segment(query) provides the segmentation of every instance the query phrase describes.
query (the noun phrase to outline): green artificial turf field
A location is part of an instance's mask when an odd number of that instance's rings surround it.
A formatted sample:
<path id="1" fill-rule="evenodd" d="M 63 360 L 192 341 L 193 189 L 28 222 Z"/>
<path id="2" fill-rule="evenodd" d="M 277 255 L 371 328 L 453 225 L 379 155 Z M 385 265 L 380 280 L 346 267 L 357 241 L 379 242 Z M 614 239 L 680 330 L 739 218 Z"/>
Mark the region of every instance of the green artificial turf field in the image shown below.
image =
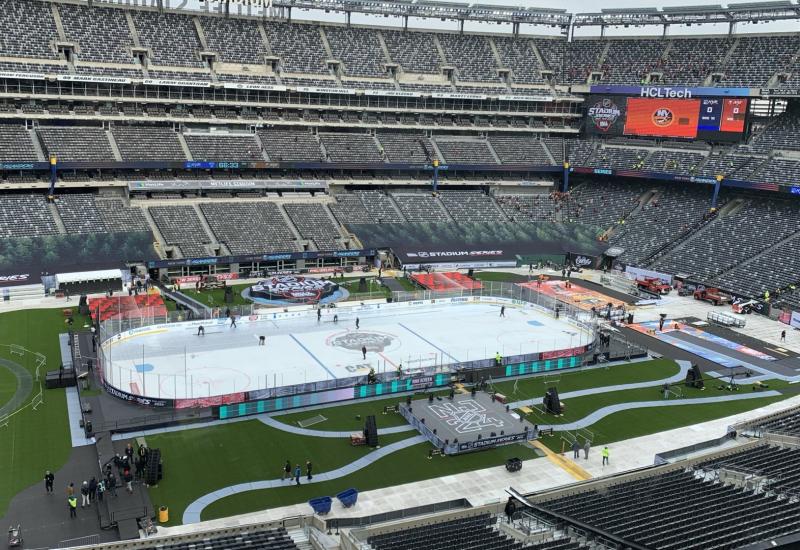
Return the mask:
<path id="1" fill-rule="evenodd" d="M 555 425 L 574 422 L 583 418 L 595 410 L 614 404 L 663 400 L 663 390 L 661 385 L 655 385 L 650 387 L 617 391 L 579 397 L 562 399 L 566 407 L 562 416 L 555 417 L 547 413 L 541 414 L 536 411 L 526 416 L 529 421 L 536 424 L 551 424 Z M 709 385 L 705 390 L 684 387 L 680 385 L 678 389 L 682 392 L 682 397 L 671 397 L 669 401 L 678 402 L 682 399 L 700 399 L 751 393 L 755 391 L 752 385 L 741 385 L 739 390 L 735 392 L 723 391 L 713 388 Z M 788 383 L 780 380 L 767 380 L 770 389 L 779 390 L 788 386 Z M 560 387 L 559 394 L 563 395 Z"/>
<path id="2" fill-rule="evenodd" d="M 16 392 L 18 385 L 16 376 L 10 371 L 0 367 L 0 407 L 9 402 Z"/>
<path id="3" fill-rule="evenodd" d="M 209 428 L 164 434 L 148 438 L 148 444 L 162 448 L 166 463 L 192 464 L 191 468 L 171 474 L 152 494 L 155 505 L 169 505 L 173 524 L 180 523 L 183 511 L 189 503 L 207 493 L 237 483 L 278 478 L 281 464 L 289 457 L 294 465 L 310 456 L 318 473 L 349 463 L 363 451 L 350 448 L 346 441 L 296 436 L 271 429 L 254 420 Z M 343 479 L 305 486 L 251 491 L 216 501 L 203 512 L 203 520 L 307 501 L 317 496 L 332 495 L 351 486 L 362 491 L 503 464 L 512 454 L 531 459 L 535 456 L 529 448 L 518 445 L 456 457 L 427 459 L 429 444 L 423 443 L 396 452 Z M 783 396 L 734 402 L 641 409 L 616 413 L 588 427 L 595 435 L 595 445 L 607 443 L 705 421 L 752 409 L 780 400 Z M 515 399 L 523 399 L 523 391 L 540 398 L 546 386 L 557 380 L 561 393 L 588 388 L 653 381 L 669 377 L 679 372 L 677 363 L 660 359 L 572 373 L 550 373 L 545 377 L 535 377 L 519 380 Z M 383 408 L 405 398 L 397 397 L 280 415 L 275 418 L 290 425 L 320 414 L 327 420 L 309 427 L 317 430 L 354 431 L 360 429 L 367 414 L 375 414 L 380 427 L 402 425 L 405 421 L 395 413 L 382 415 Z M 557 420 L 529 417 L 530 421 L 544 424 L 573 421 L 609 404 L 662 399 L 661 386 L 655 382 L 651 387 L 566 399 L 568 414 Z M 683 388 L 685 398 L 732 395 L 710 383 L 705 391 Z M 562 437 L 558 434 L 542 439 L 552 449 L 561 451 Z M 413 436 L 414 431 L 382 437 L 383 444 Z M 513 380 L 494 385 L 499 390 L 513 390 Z M 786 389 L 787 383 L 769 380 L 770 389 Z M 738 394 L 752 392 L 752 385 L 742 385 Z M 213 477 L 204 478 L 204 472 L 216 472 Z M 316 456 L 325 456 L 323 465 Z"/>
<path id="4" fill-rule="evenodd" d="M 171 519 L 175 523 L 179 523 L 183 510 L 193 500 L 214 490 L 239 483 L 280 478 L 283 465 L 288 458 L 293 466 L 299 463 L 305 472 L 305 460 L 311 460 L 317 473 L 335 469 L 354 461 L 371 452 L 370 447 L 351 447 L 349 440 L 299 436 L 269 427 L 255 419 L 207 428 L 190 429 L 147 437 L 148 447 L 160 449 L 168 473 L 158 487 L 149 489 L 154 506 L 167 505 L 172 509 Z M 384 445 L 412 437 L 413 432 L 381 436 L 380 441 Z"/>
<path id="5" fill-rule="evenodd" d="M 384 407 L 394 405 L 404 400 L 406 396 L 397 396 L 390 398 L 372 401 L 358 402 L 351 404 L 347 403 L 337 406 L 315 410 L 283 414 L 275 417 L 275 420 L 292 425 L 298 425 L 298 422 L 320 415 L 327 419 L 324 421 L 307 427 L 310 429 L 331 431 L 362 430 L 367 416 L 375 415 L 378 428 L 387 428 L 406 424 L 405 419 L 398 413 L 383 414 Z M 439 392 L 443 395 L 448 392 Z"/>
<path id="6" fill-rule="evenodd" d="M 0 506 L 0 516 L 4 515 L 10 500 L 15 494 L 41 479 L 46 469 L 57 470 L 67 461 L 71 445 L 67 420 L 65 393 L 63 389 L 55 390 L 44 390 L 44 403 L 35 411 L 28 406 L 10 419 L 8 426 L 0 427 Z M 12 312 L 0 314 L 0 356 L 23 365 L 34 375 L 36 366 L 32 359 L 9 355 L 6 345 L 15 344 L 43 354 L 47 357 L 47 369 L 56 370 L 61 362 L 57 335 L 66 330 L 61 308 Z M 34 382 L 33 394 L 38 393 L 38 385 Z M 83 321 L 78 319 L 76 325 Z"/>
<path id="7" fill-rule="evenodd" d="M 518 457 L 527 460 L 537 456 L 533 450 L 526 446 L 517 444 L 474 453 L 455 456 L 438 456 L 428 460 L 428 451 L 432 446 L 427 443 L 422 443 L 394 453 L 370 465 L 351 476 L 327 482 L 267 490 L 250 491 L 222 499 L 208 506 L 200 517 L 204 520 L 256 511 L 261 509 L 305 502 L 318 496 L 330 496 L 349 488 L 356 488 L 360 491 L 364 491 L 501 465 L 509 458 Z"/>
<path id="8" fill-rule="evenodd" d="M 183 294 L 198 301 L 203 304 L 210 307 L 226 307 L 230 305 L 248 305 L 252 303 L 241 296 L 242 291 L 246 288 L 252 285 L 246 284 L 238 284 L 234 285 L 229 285 L 233 293 L 233 300 L 232 304 L 225 304 L 224 297 L 225 290 L 221 288 L 211 290 L 207 289 L 199 292 L 193 289 L 186 288 L 179 291 Z"/>
<path id="9" fill-rule="evenodd" d="M 788 395 L 728 402 L 658 408 L 637 409 L 615 413 L 606 417 L 589 427 L 594 435 L 594 445 L 605 444 L 705 422 L 751 410 L 792 397 Z M 551 443 L 558 438 L 557 434 L 555 438 L 545 438 L 544 442 L 554 450 L 560 450 L 561 443 Z M 709 434 L 709 439 L 723 434 Z M 674 447 L 680 447 L 679 441 Z"/>
<path id="10" fill-rule="evenodd" d="M 492 385 L 496 391 L 507 396 L 510 401 L 518 401 L 527 399 L 543 397 L 547 388 L 554 385 L 558 388 L 559 394 L 584 389 L 659 380 L 670 377 L 678 373 L 680 368 L 674 361 L 666 359 L 649 360 L 617 365 L 606 368 L 599 368 L 577 371 L 553 371 L 543 376 L 538 375 L 533 377 L 496 382 Z"/>

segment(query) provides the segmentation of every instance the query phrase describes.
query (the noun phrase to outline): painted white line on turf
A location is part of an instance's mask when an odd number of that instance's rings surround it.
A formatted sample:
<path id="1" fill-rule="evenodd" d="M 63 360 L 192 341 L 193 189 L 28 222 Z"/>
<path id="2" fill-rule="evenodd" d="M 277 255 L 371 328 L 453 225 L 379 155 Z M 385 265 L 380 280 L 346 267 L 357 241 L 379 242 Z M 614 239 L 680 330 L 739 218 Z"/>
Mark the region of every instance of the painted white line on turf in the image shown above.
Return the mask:
<path id="1" fill-rule="evenodd" d="M 182 523 L 186 524 L 200 522 L 202 512 L 206 507 L 223 498 L 248 491 L 270 489 L 294 485 L 296 481 L 292 479 L 278 479 L 248 482 L 226 487 L 200 497 L 188 505 L 183 514 Z M 426 436 L 418 435 L 380 448 L 342 467 L 329 471 L 315 474 L 311 480 L 302 477 L 304 485 L 328 481 L 341 478 L 352 474 L 372 464 L 378 460 L 395 452 L 427 441 Z"/>

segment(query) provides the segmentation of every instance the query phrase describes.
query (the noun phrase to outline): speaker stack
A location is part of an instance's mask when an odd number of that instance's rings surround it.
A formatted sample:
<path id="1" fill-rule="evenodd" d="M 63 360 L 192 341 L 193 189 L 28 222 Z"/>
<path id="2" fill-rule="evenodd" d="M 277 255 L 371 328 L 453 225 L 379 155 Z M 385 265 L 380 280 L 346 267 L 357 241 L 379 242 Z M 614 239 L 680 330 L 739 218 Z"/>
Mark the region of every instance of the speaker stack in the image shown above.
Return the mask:
<path id="1" fill-rule="evenodd" d="M 376 420 L 374 415 L 367 416 L 366 424 L 364 430 L 364 434 L 367 445 L 373 447 L 377 447 L 379 443 L 378 442 L 378 436 L 377 429 Z"/>
<path id="2" fill-rule="evenodd" d="M 149 486 L 153 486 L 157 485 L 159 480 L 163 479 L 163 469 L 161 461 L 161 456 L 160 449 L 150 449 L 145 472 L 145 483 Z"/>
<path id="3" fill-rule="evenodd" d="M 557 389 L 556 387 L 550 387 L 547 391 L 544 397 L 544 406 L 546 411 L 554 415 L 558 415 L 561 414 L 561 405 Z"/>
<path id="4" fill-rule="evenodd" d="M 704 382 L 702 378 L 702 373 L 697 365 L 693 365 L 691 369 L 687 373 L 685 381 L 685 385 L 688 387 L 694 387 L 700 389 L 704 388 Z"/>

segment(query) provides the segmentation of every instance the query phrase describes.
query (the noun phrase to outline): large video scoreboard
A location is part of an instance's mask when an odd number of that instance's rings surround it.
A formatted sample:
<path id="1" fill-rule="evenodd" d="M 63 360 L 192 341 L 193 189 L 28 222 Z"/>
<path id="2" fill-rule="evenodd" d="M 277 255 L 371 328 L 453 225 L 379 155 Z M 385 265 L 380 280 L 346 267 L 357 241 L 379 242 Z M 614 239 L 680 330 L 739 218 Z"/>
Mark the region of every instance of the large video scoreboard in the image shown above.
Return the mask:
<path id="1" fill-rule="evenodd" d="M 748 97 L 649 97 L 592 95 L 588 97 L 586 104 L 586 132 L 590 134 L 619 136 L 676 138 L 680 139 L 736 142 L 745 140 L 747 125 Z"/>

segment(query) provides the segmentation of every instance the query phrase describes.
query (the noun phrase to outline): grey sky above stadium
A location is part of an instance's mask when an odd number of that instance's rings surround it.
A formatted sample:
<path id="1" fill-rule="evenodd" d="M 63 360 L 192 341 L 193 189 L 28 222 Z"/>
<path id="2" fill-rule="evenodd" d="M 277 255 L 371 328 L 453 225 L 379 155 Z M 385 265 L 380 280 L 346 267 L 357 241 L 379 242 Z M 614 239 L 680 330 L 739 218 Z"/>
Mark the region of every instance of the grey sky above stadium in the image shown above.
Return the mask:
<path id="1" fill-rule="evenodd" d="M 488 0 L 479 0 L 471 3 L 506 5 L 504 6 L 558 7 L 572 13 L 596 12 L 603 8 L 628 8 L 704 5 L 715 4 L 699 0 L 672 0 L 665 2 L 650 2 L 638 0 L 609 0 L 605 3 L 594 0 L 562 0 L 556 4 L 550 1 Z M 800 21 L 784 21 L 771 23 L 739 25 L 736 33 L 796 32 L 800 31 Z M 724 25 L 676 26 L 670 29 L 670 35 L 728 33 L 728 28 Z M 338 22 L 345 22 L 344 14 L 318 12 L 305 12 L 297 10 L 293 13 L 293 18 Z M 651 36 L 661 35 L 661 28 L 611 28 L 606 30 L 606 35 Z M 401 26 L 400 18 L 388 18 L 353 14 L 352 23 L 388 26 Z M 202 2 L 198 0 L 164 0 L 169 6 L 191 9 L 215 9 L 220 3 L 214 0 Z M 456 22 L 425 19 L 414 19 L 409 22 L 409 27 L 457 30 Z M 510 25 L 467 23 L 464 30 L 491 32 L 510 32 Z M 557 30 L 546 27 L 523 27 L 523 32 L 531 34 L 558 34 Z M 594 28 L 584 28 L 576 31 L 576 36 L 590 36 L 599 34 L 599 30 Z M 110 0 L 115 3 L 142 4 L 152 5 L 156 0 Z M 726 6 L 737 2 L 719 2 Z"/>

